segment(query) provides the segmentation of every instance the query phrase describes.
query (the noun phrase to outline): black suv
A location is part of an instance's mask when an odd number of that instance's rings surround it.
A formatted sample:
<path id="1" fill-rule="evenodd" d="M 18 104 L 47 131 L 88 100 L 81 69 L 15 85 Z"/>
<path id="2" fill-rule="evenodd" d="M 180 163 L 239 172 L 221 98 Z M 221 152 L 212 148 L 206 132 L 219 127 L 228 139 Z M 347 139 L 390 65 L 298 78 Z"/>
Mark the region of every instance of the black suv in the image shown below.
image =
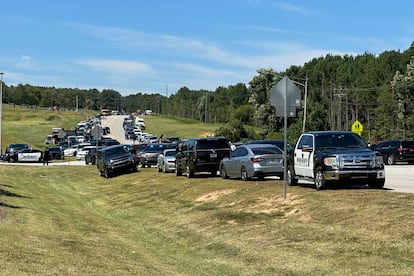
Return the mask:
<path id="1" fill-rule="evenodd" d="M 213 137 L 211 138 L 192 138 L 179 143 L 177 147 L 176 164 L 176 175 L 179 176 L 185 173 L 188 178 L 193 177 L 195 172 L 209 172 L 214 176 L 218 173 L 220 161 L 225 157 L 229 157 L 231 151 L 229 143 L 227 139 L 223 137 Z"/>
<path id="2" fill-rule="evenodd" d="M 137 171 L 137 167 L 133 155 L 131 154 L 127 145 L 115 145 L 113 146 L 105 147 L 97 151 L 96 160 L 96 165 L 100 175 L 109 178 L 114 172 L 119 171 L 117 172 L 124 171 L 133 171 L 133 172 Z"/>
<path id="3" fill-rule="evenodd" d="M 63 150 L 59 147 L 49 147 L 49 150 L 51 158 L 52 159 L 60 160 L 64 159 L 64 155 Z"/>
<path id="4" fill-rule="evenodd" d="M 414 162 L 414 141 L 410 140 L 391 140 L 385 141 L 380 143 L 373 148 L 380 152 L 384 156 L 384 160 L 385 164 L 392 165 L 399 161 Z"/>

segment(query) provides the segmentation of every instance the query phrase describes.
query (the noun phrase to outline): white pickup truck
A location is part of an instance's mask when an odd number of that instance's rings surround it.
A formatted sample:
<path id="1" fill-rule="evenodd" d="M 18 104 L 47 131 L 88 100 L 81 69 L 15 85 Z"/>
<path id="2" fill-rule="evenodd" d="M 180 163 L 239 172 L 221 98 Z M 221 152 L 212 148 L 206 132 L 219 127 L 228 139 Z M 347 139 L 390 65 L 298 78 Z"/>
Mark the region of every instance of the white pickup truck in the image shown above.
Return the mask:
<path id="1" fill-rule="evenodd" d="M 369 148 L 367 143 L 358 135 L 352 132 L 346 131 L 316 131 L 302 134 L 297 143 L 287 169 L 287 181 L 288 185 L 296 185 L 299 180 L 313 181 L 316 189 L 320 190 L 326 188 L 329 184 L 338 183 L 347 183 L 352 184 L 357 183 L 368 184 L 369 187 L 382 189 L 385 182 L 385 178 L 383 158 L 379 152 L 373 151 Z"/>

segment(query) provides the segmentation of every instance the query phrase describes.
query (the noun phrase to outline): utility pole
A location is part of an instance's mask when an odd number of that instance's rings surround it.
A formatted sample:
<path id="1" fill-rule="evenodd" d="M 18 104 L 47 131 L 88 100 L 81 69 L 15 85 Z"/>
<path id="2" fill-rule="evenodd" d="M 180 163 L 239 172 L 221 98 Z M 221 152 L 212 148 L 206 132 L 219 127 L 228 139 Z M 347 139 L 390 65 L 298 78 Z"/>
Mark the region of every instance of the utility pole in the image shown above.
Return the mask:
<path id="1" fill-rule="evenodd" d="M 2 153 L 2 111 L 3 101 L 2 90 L 2 86 L 3 82 L 2 79 L 4 72 L 0 72 L 0 156 Z"/>
<path id="2" fill-rule="evenodd" d="M 209 92 L 206 92 L 206 96 L 205 109 L 205 123 L 207 123 L 207 110 L 208 98 L 208 94 L 207 93 Z"/>

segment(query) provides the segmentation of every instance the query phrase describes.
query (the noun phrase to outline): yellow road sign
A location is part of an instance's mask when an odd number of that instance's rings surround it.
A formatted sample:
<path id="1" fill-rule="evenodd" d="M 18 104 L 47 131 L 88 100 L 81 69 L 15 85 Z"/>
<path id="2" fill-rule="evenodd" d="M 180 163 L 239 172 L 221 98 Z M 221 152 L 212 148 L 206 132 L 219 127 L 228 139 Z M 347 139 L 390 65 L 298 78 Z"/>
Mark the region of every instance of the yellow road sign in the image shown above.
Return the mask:
<path id="1" fill-rule="evenodd" d="M 353 133 L 354 132 L 358 134 L 361 135 L 361 134 L 363 130 L 363 126 L 357 119 L 352 125 L 351 129 Z"/>

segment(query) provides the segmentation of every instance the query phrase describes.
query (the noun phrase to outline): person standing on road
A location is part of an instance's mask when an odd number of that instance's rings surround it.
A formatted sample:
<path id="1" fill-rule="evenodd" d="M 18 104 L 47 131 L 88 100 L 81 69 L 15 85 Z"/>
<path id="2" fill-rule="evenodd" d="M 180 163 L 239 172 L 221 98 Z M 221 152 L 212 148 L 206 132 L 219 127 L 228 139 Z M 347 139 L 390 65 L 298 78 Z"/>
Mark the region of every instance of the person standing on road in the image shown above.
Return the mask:
<path id="1" fill-rule="evenodd" d="M 43 155 L 43 165 L 46 165 L 44 164 L 48 165 L 50 157 L 50 152 L 48 147 L 46 147 L 44 152 Z"/>

